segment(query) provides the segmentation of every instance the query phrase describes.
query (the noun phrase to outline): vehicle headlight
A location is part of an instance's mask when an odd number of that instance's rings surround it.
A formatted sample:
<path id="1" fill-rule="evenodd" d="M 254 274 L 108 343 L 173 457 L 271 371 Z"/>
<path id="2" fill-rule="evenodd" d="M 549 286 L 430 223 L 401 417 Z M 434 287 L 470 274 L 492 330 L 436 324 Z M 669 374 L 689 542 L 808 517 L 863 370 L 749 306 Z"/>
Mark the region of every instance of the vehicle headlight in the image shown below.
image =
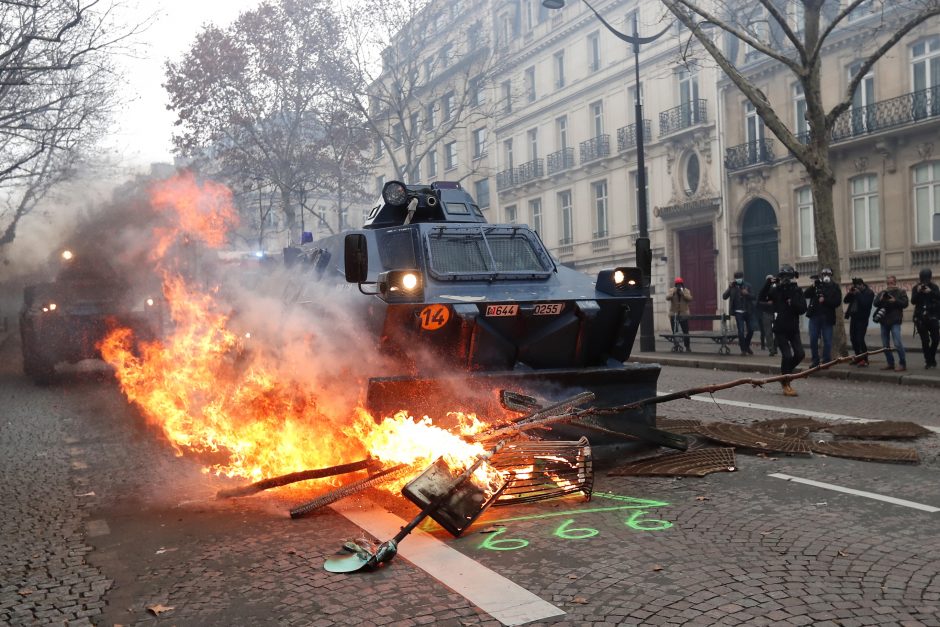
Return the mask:
<path id="1" fill-rule="evenodd" d="M 388 300 L 414 300 L 420 298 L 423 294 L 423 276 L 418 270 L 394 270 L 378 274 L 378 284 L 380 292 Z"/>
<path id="2" fill-rule="evenodd" d="M 398 181 L 390 181 L 383 186 L 382 196 L 385 203 L 390 205 L 401 206 L 407 204 L 408 200 L 408 195 L 407 190 L 404 184 Z"/>
<path id="3" fill-rule="evenodd" d="M 51 312 L 56 310 L 57 308 L 57 304 L 53 302 L 49 302 L 51 303 L 47 303 L 42 306 L 42 311 L 45 312 Z"/>
<path id="4" fill-rule="evenodd" d="M 66 261 L 70 261 L 73 257 L 74 256 L 72 252 L 71 251 L 66 249 L 61 254 L 61 258 Z"/>
<path id="5" fill-rule="evenodd" d="M 612 295 L 616 295 L 641 288 L 643 284 L 642 272 L 638 268 L 622 267 L 611 270 L 604 270 L 599 272 L 596 284 L 596 290 Z"/>
<path id="6" fill-rule="evenodd" d="M 145 300 L 145 304 L 149 307 L 150 307 L 154 306 L 155 302 L 153 298 L 148 298 Z"/>

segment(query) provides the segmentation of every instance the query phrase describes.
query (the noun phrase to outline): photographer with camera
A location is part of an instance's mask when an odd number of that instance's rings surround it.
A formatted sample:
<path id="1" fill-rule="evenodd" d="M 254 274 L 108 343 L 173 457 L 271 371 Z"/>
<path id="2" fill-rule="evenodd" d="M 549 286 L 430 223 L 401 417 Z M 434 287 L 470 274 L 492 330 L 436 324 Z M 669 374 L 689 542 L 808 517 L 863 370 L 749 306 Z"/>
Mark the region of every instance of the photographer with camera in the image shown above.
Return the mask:
<path id="1" fill-rule="evenodd" d="M 807 316 L 809 320 L 809 329 L 811 356 L 811 368 L 820 365 L 819 341 L 822 337 L 823 345 L 822 358 L 825 363 L 832 360 L 832 340 L 835 321 L 835 311 L 839 306 L 842 300 L 841 290 L 837 284 L 832 281 L 833 271 L 829 268 L 823 268 L 819 274 L 810 277 L 815 282 L 803 292 L 808 302 Z"/>
<path id="2" fill-rule="evenodd" d="M 762 347 L 768 350 L 770 358 L 777 355 L 777 348 L 773 331 L 774 313 L 769 302 L 764 299 L 761 295 L 765 294 L 768 289 L 777 282 L 777 278 L 773 275 L 767 275 L 765 279 L 765 283 L 760 292 L 757 305 L 759 318 Z"/>
<path id="3" fill-rule="evenodd" d="M 898 367 L 895 369 L 895 360 L 893 352 L 889 350 L 885 352 L 887 364 L 882 370 L 895 370 L 901 372 L 906 371 L 906 356 L 901 334 L 901 326 L 903 315 L 903 309 L 907 307 L 909 303 L 906 291 L 898 285 L 896 276 L 890 274 L 886 279 L 886 289 L 880 292 L 875 299 L 874 304 L 875 309 L 872 315 L 872 320 L 880 324 L 882 345 L 886 349 L 890 349 L 892 337 L 898 356 Z"/>
<path id="4" fill-rule="evenodd" d="M 848 305 L 844 317 L 850 321 L 850 341 L 854 352 L 856 356 L 866 353 L 868 349 L 865 337 L 875 295 L 868 285 L 860 278 L 852 278 L 852 284 L 842 301 Z M 855 359 L 853 365 L 866 368 L 869 364 L 868 357 Z"/>
<path id="5" fill-rule="evenodd" d="M 753 318 L 754 314 L 754 296 L 751 285 L 744 281 L 744 275 L 742 271 L 735 271 L 734 279 L 723 293 L 722 298 L 729 301 L 729 313 L 735 318 L 737 329 L 739 345 L 742 356 L 753 355 L 750 345 L 754 332 Z"/>
<path id="6" fill-rule="evenodd" d="M 932 271 L 928 268 L 923 268 L 919 274 L 919 283 L 912 288 L 911 303 L 915 304 L 914 319 L 915 329 L 920 336 L 925 363 L 925 369 L 937 367 L 936 355 L 940 341 L 940 287 L 932 281 Z"/>
<path id="7" fill-rule="evenodd" d="M 781 374 L 792 374 L 805 355 L 800 336 L 800 317 L 807 311 L 806 300 L 803 292 L 796 282 L 798 274 L 791 265 L 783 265 L 778 273 L 776 282 L 766 282 L 758 297 L 760 303 L 774 312 L 773 329 L 777 346 L 781 355 Z M 781 384 L 785 396 L 797 396 L 797 393 L 788 382 Z"/>
<path id="8" fill-rule="evenodd" d="M 689 313 L 689 304 L 692 300 L 691 291 L 685 287 L 682 277 L 676 277 L 674 283 L 674 287 L 669 290 L 666 295 L 666 300 L 670 302 L 669 311 L 670 326 L 673 334 L 678 333 L 680 328 L 685 337 L 683 338 L 686 352 L 690 352 L 689 323 L 688 319 Z"/>

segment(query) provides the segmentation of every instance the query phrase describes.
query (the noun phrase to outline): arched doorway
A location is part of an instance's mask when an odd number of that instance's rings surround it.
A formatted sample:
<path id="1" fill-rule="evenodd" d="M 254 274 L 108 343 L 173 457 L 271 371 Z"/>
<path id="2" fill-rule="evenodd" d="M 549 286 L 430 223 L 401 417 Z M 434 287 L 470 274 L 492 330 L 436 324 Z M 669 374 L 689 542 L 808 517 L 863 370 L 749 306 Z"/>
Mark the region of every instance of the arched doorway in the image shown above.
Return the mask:
<path id="1" fill-rule="evenodd" d="M 762 198 L 756 198 L 745 208 L 742 226 L 742 249 L 743 271 L 745 275 L 745 280 L 749 282 L 757 289 L 764 284 L 765 278 L 768 274 L 776 274 L 779 269 L 778 234 L 776 215 L 773 208 L 768 201 Z"/>

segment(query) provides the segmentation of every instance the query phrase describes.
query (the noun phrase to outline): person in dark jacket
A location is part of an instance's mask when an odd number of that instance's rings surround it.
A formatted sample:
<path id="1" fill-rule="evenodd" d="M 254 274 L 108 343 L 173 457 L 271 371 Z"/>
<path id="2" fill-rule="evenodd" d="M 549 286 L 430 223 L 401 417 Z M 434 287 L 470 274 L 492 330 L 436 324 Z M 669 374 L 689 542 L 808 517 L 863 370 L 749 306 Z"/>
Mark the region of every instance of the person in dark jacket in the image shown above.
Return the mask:
<path id="1" fill-rule="evenodd" d="M 926 369 L 937 367 L 937 351 L 940 344 L 940 288 L 937 284 L 932 282 L 932 272 L 928 267 L 919 272 L 919 283 L 912 288 L 911 303 L 915 305 L 913 322 L 921 340 Z"/>
<path id="2" fill-rule="evenodd" d="M 729 301 L 729 313 L 735 318 L 737 329 L 739 345 L 742 355 L 754 355 L 750 345 L 754 332 L 753 318 L 754 314 L 754 294 L 750 284 L 744 281 L 743 272 L 737 270 L 734 274 L 734 279 L 723 293 L 722 298 Z"/>
<path id="3" fill-rule="evenodd" d="M 882 344 L 884 348 L 890 348 L 892 338 L 898 355 L 898 367 L 895 369 L 895 360 L 893 352 L 889 350 L 885 353 L 887 364 L 882 370 L 895 370 L 900 372 L 906 370 L 906 357 L 901 334 L 901 325 L 903 317 L 903 309 L 907 307 L 909 302 L 906 290 L 898 286 L 897 278 L 893 275 L 889 275 L 886 280 L 886 289 L 880 292 L 874 302 L 875 311 L 872 318 L 880 323 Z M 879 316 L 878 308 L 883 310 Z"/>
<path id="4" fill-rule="evenodd" d="M 774 313 L 770 305 L 769 301 L 764 301 L 759 298 L 757 305 L 760 324 L 762 347 L 767 350 L 770 357 L 776 356 L 777 352 L 777 348 L 772 327 L 774 319 Z M 761 290 L 761 293 L 771 288 L 769 287 L 778 281 L 775 275 L 770 274 L 765 277 L 765 283 Z"/>
<path id="5" fill-rule="evenodd" d="M 779 270 L 776 283 L 766 283 L 758 296 L 758 300 L 774 312 L 773 332 L 781 358 L 781 374 L 791 374 L 805 356 L 800 335 L 800 318 L 806 311 L 806 300 L 803 292 L 796 283 L 797 273 L 791 265 L 783 265 Z M 794 396 L 798 395 L 789 382 L 781 382 L 785 396 Z"/>
<path id="6" fill-rule="evenodd" d="M 865 339 L 875 294 L 868 285 L 860 278 L 852 278 L 852 284 L 842 301 L 848 305 L 844 316 L 850 321 L 850 341 L 854 352 L 856 356 L 866 353 L 868 349 Z M 855 360 L 852 364 L 860 367 L 866 367 L 870 364 L 867 356 Z"/>
<path id="7" fill-rule="evenodd" d="M 820 365 L 819 341 L 821 337 L 823 344 L 822 358 L 824 362 L 832 361 L 832 340 L 835 321 L 835 312 L 842 300 L 841 288 L 832 280 L 833 274 L 831 268 L 823 268 L 818 275 L 813 276 L 814 283 L 803 292 L 808 302 L 806 315 L 809 319 L 809 329 L 811 356 L 811 368 Z"/>

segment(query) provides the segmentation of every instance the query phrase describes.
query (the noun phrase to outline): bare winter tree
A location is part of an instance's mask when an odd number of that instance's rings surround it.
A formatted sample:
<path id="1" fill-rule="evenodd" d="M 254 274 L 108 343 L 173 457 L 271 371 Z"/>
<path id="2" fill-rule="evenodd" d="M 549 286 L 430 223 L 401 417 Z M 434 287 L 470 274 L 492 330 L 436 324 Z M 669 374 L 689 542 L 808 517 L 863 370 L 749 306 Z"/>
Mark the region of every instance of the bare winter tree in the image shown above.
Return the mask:
<path id="1" fill-rule="evenodd" d="M 341 119 L 354 130 L 363 126 L 347 103 L 334 97 L 341 87 L 351 83 L 353 72 L 341 48 L 340 24 L 328 0 L 269 0 L 239 17 L 229 28 L 205 27 L 181 62 L 166 64 L 166 87 L 180 132 L 173 137 L 177 153 L 193 159 L 202 169 L 224 177 L 234 188 L 271 186 L 276 192 L 289 229 L 294 232 L 300 198 L 314 190 L 336 189 L 335 172 L 337 121 Z"/>
<path id="2" fill-rule="evenodd" d="M 113 55 L 128 52 L 127 46 L 144 25 L 128 26 L 120 22 L 118 6 L 107 0 L 76 2 L 69 0 L 0 0 L 0 247 L 15 240 L 18 225 L 55 186 L 73 175 L 75 162 L 96 143 L 115 104 L 117 77 L 109 60 Z"/>
<path id="3" fill-rule="evenodd" d="M 816 248 L 820 266 L 833 268 L 835 281 L 840 281 L 840 256 L 833 202 L 834 177 L 829 152 L 833 129 L 844 121 L 860 83 L 878 61 L 908 33 L 931 17 L 940 14 L 940 0 L 759 0 L 752 2 L 737 0 L 661 0 L 670 12 L 688 28 L 692 35 L 751 103 L 766 125 L 805 169 L 812 189 Z M 783 121 L 786 117 L 776 110 L 752 80 L 735 64 L 734 53 L 742 48 L 773 59 L 791 71 L 802 88 L 805 98 L 808 137 L 801 137 Z M 821 63 L 824 49 L 841 28 L 858 28 L 848 23 L 854 11 L 878 11 L 882 17 L 866 34 L 869 47 L 855 66 L 846 89 L 833 100 L 829 92 L 824 93 Z M 844 324 L 836 324 L 836 344 L 845 353 Z"/>
<path id="4" fill-rule="evenodd" d="M 494 115 L 498 104 L 491 94 L 496 62 L 485 14 L 458 15 L 468 5 L 440 0 L 361 0 L 347 15 L 350 54 L 357 69 L 358 80 L 353 86 L 354 101 L 372 134 L 376 160 L 386 156 L 396 179 L 414 182 L 419 165 L 426 162 L 428 155 L 450 141 L 473 141 L 470 132 L 483 127 Z M 483 163 L 478 157 L 463 170 L 465 177 L 477 171 Z"/>

